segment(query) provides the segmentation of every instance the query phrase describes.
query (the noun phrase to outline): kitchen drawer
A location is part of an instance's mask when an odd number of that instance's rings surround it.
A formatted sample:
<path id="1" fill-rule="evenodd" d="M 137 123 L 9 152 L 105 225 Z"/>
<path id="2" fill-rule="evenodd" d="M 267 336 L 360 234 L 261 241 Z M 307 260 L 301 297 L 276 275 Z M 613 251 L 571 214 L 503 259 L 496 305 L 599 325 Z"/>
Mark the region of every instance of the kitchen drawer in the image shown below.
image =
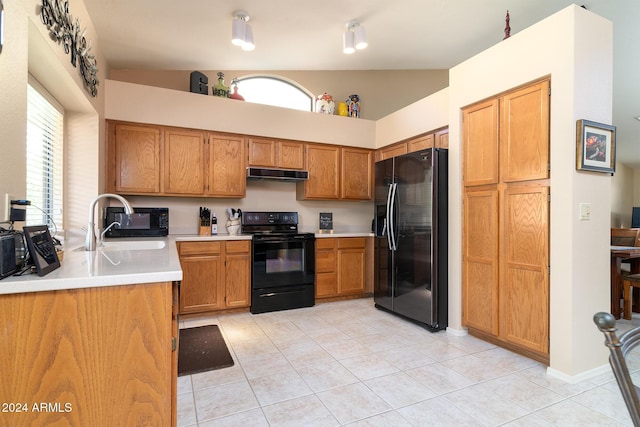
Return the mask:
<path id="1" fill-rule="evenodd" d="M 222 249 L 222 241 L 203 241 L 201 242 L 178 242 L 178 249 L 180 256 L 197 255 L 206 255 L 217 254 L 221 253 Z"/>
<path id="2" fill-rule="evenodd" d="M 351 238 L 340 238 L 338 241 L 338 249 L 359 248 L 365 248 L 366 244 L 366 239 L 359 237 L 355 237 Z"/>
<path id="3" fill-rule="evenodd" d="M 315 241 L 315 248 L 318 249 L 335 249 L 336 245 L 336 238 L 317 238 Z"/>
<path id="4" fill-rule="evenodd" d="M 336 255 L 334 250 L 316 250 L 315 257 L 316 257 L 315 264 L 315 269 L 317 273 L 335 272 L 336 266 Z"/>
<path id="5" fill-rule="evenodd" d="M 229 253 L 248 253 L 250 250 L 251 241 L 226 241 L 226 252 Z"/>
<path id="6" fill-rule="evenodd" d="M 337 293 L 337 277 L 336 273 L 321 273 L 316 275 L 316 297 L 335 296 Z"/>

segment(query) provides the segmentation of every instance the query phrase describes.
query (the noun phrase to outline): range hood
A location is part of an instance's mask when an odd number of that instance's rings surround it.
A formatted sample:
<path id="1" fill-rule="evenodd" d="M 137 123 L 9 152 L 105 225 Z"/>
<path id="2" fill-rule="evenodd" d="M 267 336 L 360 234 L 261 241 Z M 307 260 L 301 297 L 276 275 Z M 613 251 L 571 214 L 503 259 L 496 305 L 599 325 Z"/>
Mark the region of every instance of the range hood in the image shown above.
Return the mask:
<path id="1" fill-rule="evenodd" d="M 299 181 L 308 180 L 309 176 L 309 171 L 266 168 L 247 167 L 247 179 L 259 180 L 270 179 L 268 180 L 291 181 Z"/>

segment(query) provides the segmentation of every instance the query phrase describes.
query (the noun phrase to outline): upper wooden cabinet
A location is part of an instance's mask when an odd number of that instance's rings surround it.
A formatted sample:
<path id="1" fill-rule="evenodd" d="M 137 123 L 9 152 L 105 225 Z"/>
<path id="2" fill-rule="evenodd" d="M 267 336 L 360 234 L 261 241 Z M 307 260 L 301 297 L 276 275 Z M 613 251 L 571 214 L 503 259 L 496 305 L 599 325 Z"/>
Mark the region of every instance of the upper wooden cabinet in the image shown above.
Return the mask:
<path id="1" fill-rule="evenodd" d="M 281 168 L 286 169 L 304 169 L 304 143 L 295 141 L 274 140 L 263 138 L 250 137 L 248 140 L 248 166 Z"/>
<path id="2" fill-rule="evenodd" d="M 246 145 L 244 136 L 217 134 L 197 130 L 107 121 L 107 191 L 124 194 L 177 196 L 244 197 L 246 192 Z"/>
<path id="3" fill-rule="evenodd" d="M 506 94 L 500 100 L 500 138 L 502 142 L 501 151 L 501 163 L 502 181 L 507 182 L 517 182 L 549 178 L 549 98 L 549 79 L 533 85 L 522 88 Z"/>
<path id="4" fill-rule="evenodd" d="M 306 144 L 306 161 L 309 174 L 309 179 L 298 184 L 298 199 L 338 199 L 340 196 L 340 147 L 320 144 Z M 302 188 L 302 195 L 300 191 Z"/>
<path id="5" fill-rule="evenodd" d="M 340 199 L 351 200 L 371 200 L 373 192 L 373 150 L 317 144 L 306 144 L 306 162 L 309 175 L 309 179 L 303 182 L 298 183 L 298 199 L 336 200 Z"/>
<path id="6" fill-rule="evenodd" d="M 244 197 L 246 193 L 246 162 L 245 142 L 243 137 L 231 135 L 217 134 L 212 134 L 209 134 L 209 166 L 207 195 L 225 197 Z"/>
<path id="7" fill-rule="evenodd" d="M 147 126 L 143 125 L 107 122 L 107 190 L 111 192 L 134 194 L 156 193 L 160 192 L 161 160 L 161 130 L 156 126 Z"/>
<path id="8" fill-rule="evenodd" d="M 374 161 L 374 153 L 372 150 L 347 147 L 341 147 L 341 190 L 340 195 L 341 199 L 366 200 L 372 199 L 373 191 Z"/>
<path id="9" fill-rule="evenodd" d="M 463 178 L 465 186 L 496 184 L 500 180 L 504 182 L 517 182 L 549 178 L 549 81 L 545 80 L 535 84 L 514 90 L 503 95 L 468 107 L 463 110 Z"/>
<path id="10" fill-rule="evenodd" d="M 386 146 L 375 151 L 375 162 L 380 161 L 406 154 L 430 148 L 444 148 L 448 149 L 448 127 L 437 131 L 424 134 L 396 143 Z"/>
<path id="11" fill-rule="evenodd" d="M 205 148 L 205 132 L 182 129 L 165 129 L 164 134 L 164 175 L 162 192 L 167 194 L 186 195 L 202 195 L 205 190 L 206 155 Z"/>

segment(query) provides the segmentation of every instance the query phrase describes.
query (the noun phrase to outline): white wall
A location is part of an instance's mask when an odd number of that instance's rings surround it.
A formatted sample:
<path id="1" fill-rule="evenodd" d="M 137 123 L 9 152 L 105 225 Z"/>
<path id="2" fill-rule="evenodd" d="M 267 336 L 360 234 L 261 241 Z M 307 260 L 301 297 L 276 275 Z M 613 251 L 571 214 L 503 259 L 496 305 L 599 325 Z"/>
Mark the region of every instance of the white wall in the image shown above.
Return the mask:
<path id="1" fill-rule="evenodd" d="M 375 137 L 375 121 L 315 113 L 233 100 L 181 91 L 107 80 L 105 84 L 106 89 L 105 114 L 107 119 L 122 120 L 243 134 L 361 147 L 371 148 Z"/>
<path id="2" fill-rule="evenodd" d="M 461 208 L 462 193 L 461 172 L 461 108 L 477 101 L 546 75 L 551 75 L 551 219 L 550 250 L 551 274 L 550 279 L 550 372 L 571 379 L 606 363 L 606 350 L 592 320 L 593 313 L 609 310 L 610 293 L 609 276 L 609 246 L 610 176 L 597 173 L 580 173 L 575 170 L 575 128 L 578 118 L 611 124 L 612 62 L 612 27 L 610 22 L 577 6 L 573 5 L 500 43 L 450 70 L 449 138 L 450 184 L 449 276 L 450 284 L 449 324 L 454 328 L 461 328 Z M 591 221 L 578 221 L 578 203 L 591 203 Z"/>
<path id="3" fill-rule="evenodd" d="M 63 47 L 52 41 L 37 11 L 42 2 L 37 0 L 4 1 L 5 14 L 4 43 L 0 58 L 0 153 L 4 162 L 0 171 L 0 212 L 4 212 L 4 194 L 9 193 L 18 198 L 26 197 L 26 152 L 25 148 L 26 134 L 27 83 L 29 72 L 64 106 L 66 112 L 65 137 L 68 144 L 65 148 L 65 154 L 72 152 L 73 156 L 65 158 L 65 194 L 71 197 L 65 199 L 65 224 L 57 226 L 66 228 L 71 224 L 87 224 L 87 207 L 91 197 L 101 192 L 103 171 L 104 134 L 99 117 L 102 113 L 104 101 L 104 87 L 99 85 L 98 96 L 94 98 L 84 89 L 83 82 L 78 70 L 70 63 L 70 55 L 65 53 Z M 69 13 L 79 20 L 81 27 L 86 30 L 86 38 L 91 41 L 92 51 L 98 58 L 98 80 L 103 81 L 107 69 L 99 48 L 99 42 L 82 0 L 70 0 Z M 81 220 L 75 204 L 68 205 L 71 198 L 84 207 Z M 90 118 L 91 125 L 87 126 L 87 114 Z M 79 173 L 78 169 L 85 169 L 88 173 Z"/>

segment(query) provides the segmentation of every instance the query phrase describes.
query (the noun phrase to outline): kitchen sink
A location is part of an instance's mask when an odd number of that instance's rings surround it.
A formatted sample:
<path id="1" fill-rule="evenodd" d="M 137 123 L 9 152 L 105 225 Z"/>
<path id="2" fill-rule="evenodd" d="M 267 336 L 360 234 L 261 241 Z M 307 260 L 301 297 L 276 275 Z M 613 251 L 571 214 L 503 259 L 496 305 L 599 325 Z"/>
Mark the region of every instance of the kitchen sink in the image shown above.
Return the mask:
<path id="1" fill-rule="evenodd" d="M 166 245 L 165 241 L 157 240 L 147 240 L 143 241 L 110 241 L 104 242 L 97 247 L 98 251 L 119 251 L 142 250 L 154 250 L 163 249 Z"/>

